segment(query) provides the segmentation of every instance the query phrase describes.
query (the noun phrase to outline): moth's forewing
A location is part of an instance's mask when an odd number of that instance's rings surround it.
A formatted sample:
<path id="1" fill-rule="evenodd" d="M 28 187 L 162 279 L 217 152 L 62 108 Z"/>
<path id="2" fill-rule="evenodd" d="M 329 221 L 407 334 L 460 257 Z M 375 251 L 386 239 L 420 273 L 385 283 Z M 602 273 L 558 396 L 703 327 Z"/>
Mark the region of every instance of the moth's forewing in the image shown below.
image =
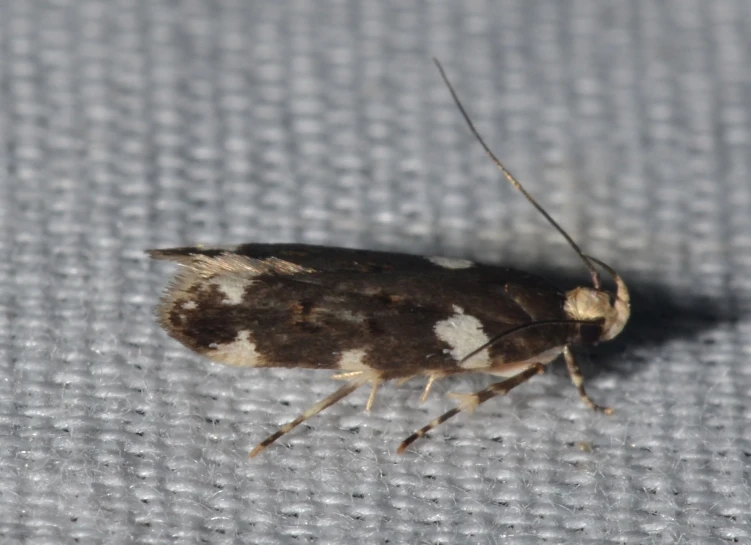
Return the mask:
<path id="1" fill-rule="evenodd" d="M 537 356 L 558 354 L 564 345 L 578 339 L 578 324 L 549 324 L 504 337 L 465 362 L 461 358 L 510 328 L 539 320 L 567 320 L 563 309 L 565 294 L 538 277 L 521 271 L 455 260 L 370 251 L 302 245 L 247 244 L 230 249 L 184 248 L 152 252 L 153 257 L 177 261 L 184 265 L 159 306 L 160 321 L 170 335 L 197 352 L 219 362 L 258 367 L 293 367 L 350 370 L 365 368 L 378 371 L 384 379 L 426 374 L 500 370 L 512 363 L 533 361 Z"/>

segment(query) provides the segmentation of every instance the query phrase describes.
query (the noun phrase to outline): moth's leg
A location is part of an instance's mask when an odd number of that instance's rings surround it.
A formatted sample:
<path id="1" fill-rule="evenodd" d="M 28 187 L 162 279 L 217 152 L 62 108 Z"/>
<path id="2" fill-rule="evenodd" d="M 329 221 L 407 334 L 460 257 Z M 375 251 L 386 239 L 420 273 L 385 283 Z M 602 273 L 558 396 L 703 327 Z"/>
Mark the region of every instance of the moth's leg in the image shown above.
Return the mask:
<path id="1" fill-rule="evenodd" d="M 284 425 L 276 432 L 265 439 L 254 448 L 250 454 L 250 458 L 254 457 L 264 449 L 282 436 L 290 431 L 308 419 L 314 416 L 353 392 L 369 380 L 360 377 L 350 381 L 332 394 L 314 405 L 295 419 Z"/>
<path id="2" fill-rule="evenodd" d="M 330 377 L 335 380 L 348 380 L 355 377 L 362 375 L 363 371 L 350 371 L 348 372 L 338 373 Z"/>
<path id="3" fill-rule="evenodd" d="M 395 386 L 400 387 L 410 380 L 418 376 L 418 375 L 414 374 L 412 375 L 406 376 L 396 379 Z"/>
<path id="4" fill-rule="evenodd" d="M 420 403 L 424 403 L 426 401 L 433 384 L 438 377 L 439 379 L 439 374 L 432 374 L 428 376 L 428 380 L 424 388 L 420 401 Z"/>
<path id="5" fill-rule="evenodd" d="M 424 388 L 421 398 L 420 403 L 424 403 L 428 396 L 434 382 L 439 378 L 443 378 L 444 374 L 439 373 L 436 373 L 428 375 L 428 380 Z M 419 375 L 411 375 L 405 377 L 399 378 L 396 382 L 396 386 L 401 386 L 410 380 Z"/>
<path id="6" fill-rule="evenodd" d="M 563 351 L 564 356 L 569 374 L 574 385 L 577 389 L 582 400 L 588 407 L 606 414 L 611 414 L 614 412 L 612 408 L 598 405 L 587 394 L 584 387 L 584 380 L 570 346 L 566 345 Z"/>
<path id="7" fill-rule="evenodd" d="M 366 412 L 369 412 L 371 409 L 375 400 L 376 394 L 380 385 L 382 381 L 378 378 L 371 379 L 372 388 L 365 408 Z"/>
<path id="8" fill-rule="evenodd" d="M 367 374 L 368 380 L 373 385 L 365 408 L 366 412 L 370 411 L 374 403 L 377 392 L 382 380 L 379 374 L 369 371 Z M 333 379 L 338 380 L 349 380 L 357 377 L 366 376 L 365 371 L 350 371 L 336 374 L 332 376 Z"/>
<path id="9" fill-rule="evenodd" d="M 517 386 L 525 382 L 535 375 L 544 371 L 544 366 L 538 363 L 514 376 L 503 381 L 493 384 L 481 391 L 468 394 L 455 394 L 452 396 L 461 400 L 458 406 L 435 419 L 419 430 L 411 435 L 402 442 L 397 449 L 397 453 L 401 454 L 412 443 L 439 425 L 463 411 L 472 411 L 480 404 L 498 395 L 504 395 Z"/>

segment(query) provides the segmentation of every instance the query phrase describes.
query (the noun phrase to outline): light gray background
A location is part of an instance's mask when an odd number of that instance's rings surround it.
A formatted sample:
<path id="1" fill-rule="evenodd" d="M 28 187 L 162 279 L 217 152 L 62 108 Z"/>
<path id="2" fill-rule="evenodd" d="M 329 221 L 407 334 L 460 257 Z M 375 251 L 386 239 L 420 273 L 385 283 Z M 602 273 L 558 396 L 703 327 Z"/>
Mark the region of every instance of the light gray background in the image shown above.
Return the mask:
<path id="1" fill-rule="evenodd" d="M 647 1 L 283 2 L 130 0 L 6 1 L 0 2 L 0 252 L 0 543 L 527 544 L 751 544 L 751 340 L 751 2 L 739 1 Z M 294 241 L 445 255 L 538 269 L 567 288 L 587 281 L 586 273 L 559 236 L 502 180 L 466 130 L 431 62 L 440 57 L 468 108 L 494 149 L 586 251 L 616 266 L 636 292 L 633 320 L 619 340 L 581 354 L 591 396 L 618 409 L 610 418 L 582 406 L 561 365 L 513 393 L 449 422 L 400 458 L 393 453 L 400 439 L 453 405 L 443 394 L 482 388 L 486 377 L 455 378 L 436 385 L 428 404 L 418 405 L 422 383 L 383 387 L 371 415 L 361 411 L 368 394 L 360 391 L 249 462 L 246 454 L 259 440 L 336 387 L 325 373 L 227 368 L 204 361 L 168 338 L 152 320 L 152 308 L 174 268 L 145 259 L 145 248 L 204 243 Z"/>

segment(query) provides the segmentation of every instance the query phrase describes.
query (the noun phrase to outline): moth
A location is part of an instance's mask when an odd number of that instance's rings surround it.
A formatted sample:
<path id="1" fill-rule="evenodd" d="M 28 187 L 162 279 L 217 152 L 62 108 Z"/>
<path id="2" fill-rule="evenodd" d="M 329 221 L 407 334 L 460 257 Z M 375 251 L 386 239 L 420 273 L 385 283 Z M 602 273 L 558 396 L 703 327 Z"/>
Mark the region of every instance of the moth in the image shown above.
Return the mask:
<path id="1" fill-rule="evenodd" d="M 507 180 L 562 234 L 590 271 L 593 286 L 562 291 L 544 279 L 524 271 L 463 260 L 299 244 L 247 244 L 225 247 L 190 247 L 148 250 L 151 258 L 176 262 L 181 267 L 157 306 L 158 321 L 168 334 L 186 347 L 214 361 L 234 366 L 299 368 L 337 371 L 333 378 L 343 381 L 343 386 L 262 441 L 250 454 L 251 458 L 297 426 L 363 386 L 372 387 L 365 409 L 370 411 L 380 384 L 392 380 L 402 383 L 419 376 L 427 380 L 421 399 L 425 400 L 436 380 L 459 374 L 484 373 L 499 377 L 499 381 L 477 392 L 452 394 L 458 405 L 406 438 L 397 449 L 399 453 L 438 425 L 464 411 L 469 412 L 495 396 L 503 395 L 544 370 L 544 366 L 563 354 L 572 381 L 585 405 L 608 414 L 612 409 L 598 405 L 588 397 L 572 348 L 610 340 L 620 333 L 630 316 L 629 291 L 620 276 L 608 265 L 583 253 L 579 247 L 499 161 L 477 131 L 438 61 L 434 61 L 468 127 Z M 612 278 L 615 290 L 602 289 L 598 266 Z"/>

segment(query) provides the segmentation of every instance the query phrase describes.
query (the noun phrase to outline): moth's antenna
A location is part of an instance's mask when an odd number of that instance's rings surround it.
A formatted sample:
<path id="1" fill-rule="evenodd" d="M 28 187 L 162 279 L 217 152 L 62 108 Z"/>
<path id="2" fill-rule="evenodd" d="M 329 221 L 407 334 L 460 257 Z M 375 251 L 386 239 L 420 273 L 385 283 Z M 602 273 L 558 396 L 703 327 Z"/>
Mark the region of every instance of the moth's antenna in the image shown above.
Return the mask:
<path id="1" fill-rule="evenodd" d="M 527 322 L 511 328 L 490 338 L 489 340 L 463 357 L 457 364 L 461 366 L 465 362 L 481 352 L 491 347 L 500 341 L 507 337 L 528 329 L 549 325 L 569 325 L 573 324 L 584 325 L 597 325 L 591 320 L 538 320 L 540 321 Z"/>
<path id="2" fill-rule="evenodd" d="M 490 158 L 501 171 L 505 177 L 511 184 L 515 188 L 523 194 L 526 198 L 568 242 L 574 250 L 581 258 L 590 272 L 595 289 L 600 289 L 600 280 L 599 275 L 594 265 L 583 253 L 580 248 L 573 240 L 559 225 L 537 202 L 524 188 L 506 168 L 500 161 L 485 142 L 473 123 L 458 97 L 445 72 L 442 66 L 438 60 L 434 57 L 434 61 L 439 71 L 441 76 L 448 88 L 457 107 L 464 118 L 470 129 Z"/>

